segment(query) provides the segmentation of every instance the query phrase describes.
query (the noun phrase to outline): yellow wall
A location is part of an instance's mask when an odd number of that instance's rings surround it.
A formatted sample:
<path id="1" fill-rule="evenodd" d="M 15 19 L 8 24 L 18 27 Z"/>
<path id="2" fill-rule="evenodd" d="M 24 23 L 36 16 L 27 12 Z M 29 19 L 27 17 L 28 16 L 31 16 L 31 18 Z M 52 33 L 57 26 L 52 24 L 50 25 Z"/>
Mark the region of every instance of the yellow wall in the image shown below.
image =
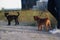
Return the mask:
<path id="1" fill-rule="evenodd" d="M 55 24 L 57 22 L 55 18 L 48 12 L 43 12 L 43 14 L 41 14 L 41 11 L 31 10 L 20 10 L 20 11 L 16 11 L 12 12 L 14 11 L 9 11 L 9 13 L 15 15 L 17 13 L 15 12 L 19 12 L 20 13 L 19 17 L 19 21 L 22 22 L 33 22 L 34 20 L 33 16 L 37 16 L 42 17 L 42 18 L 47 17 L 53 22 L 54 20 Z M 6 20 L 6 18 L 4 16 L 4 12 L 0 12 L 0 20 Z M 49 16 L 46 16 L 47 15 Z"/>

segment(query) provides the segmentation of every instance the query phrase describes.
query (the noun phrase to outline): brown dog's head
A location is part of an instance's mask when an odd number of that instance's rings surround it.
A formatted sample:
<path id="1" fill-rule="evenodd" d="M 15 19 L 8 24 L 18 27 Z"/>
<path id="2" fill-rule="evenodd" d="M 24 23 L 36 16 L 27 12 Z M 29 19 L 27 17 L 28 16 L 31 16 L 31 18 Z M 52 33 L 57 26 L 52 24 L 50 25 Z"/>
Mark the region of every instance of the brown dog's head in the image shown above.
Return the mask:
<path id="1" fill-rule="evenodd" d="M 41 18 L 37 16 L 34 16 L 34 20 L 37 21 L 45 21 L 49 18 Z"/>
<path id="2" fill-rule="evenodd" d="M 40 19 L 38 16 L 34 16 L 34 20 L 36 20 L 36 21 Z"/>

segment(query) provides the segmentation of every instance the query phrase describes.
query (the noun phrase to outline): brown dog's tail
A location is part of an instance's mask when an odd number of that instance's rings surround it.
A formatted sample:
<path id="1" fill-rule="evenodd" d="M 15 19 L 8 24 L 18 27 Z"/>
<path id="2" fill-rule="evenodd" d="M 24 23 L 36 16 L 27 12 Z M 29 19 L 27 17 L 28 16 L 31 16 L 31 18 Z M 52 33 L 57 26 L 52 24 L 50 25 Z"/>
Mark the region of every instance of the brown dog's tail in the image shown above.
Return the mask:
<path id="1" fill-rule="evenodd" d="M 16 16 L 19 16 L 21 14 L 18 12 L 17 11 L 18 15 Z"/>

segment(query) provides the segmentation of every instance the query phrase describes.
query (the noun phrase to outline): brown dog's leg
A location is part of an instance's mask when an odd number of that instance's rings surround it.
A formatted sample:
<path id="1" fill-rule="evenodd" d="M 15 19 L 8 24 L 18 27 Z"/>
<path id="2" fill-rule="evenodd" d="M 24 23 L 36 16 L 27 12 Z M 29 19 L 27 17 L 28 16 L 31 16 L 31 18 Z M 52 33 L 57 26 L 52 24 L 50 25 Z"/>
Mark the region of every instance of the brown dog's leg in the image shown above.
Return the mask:
<path id="1" fill-rule="evenodd" d="M 49 29 L 48 23 L 46 21 L 45 26 L 47 32 Z"/>
<path id="2" fill-rule="evenodd" d="M 50 20 L 48 20 L 46 24 L 46 27 L 49 29 L 47 30 L 51 30 L 52 29 Z"/>
<path id="3" fill-rule="evenodd" d="M 53 30 L 52 29 L 50 21 L 48 24 L 49 28 L 49 30 Z"/>
<path id="4" fill-rule="evenodd" d="M 41 31 L 42 29 L 42 25 L 38 25 L 38 30 Z"/>

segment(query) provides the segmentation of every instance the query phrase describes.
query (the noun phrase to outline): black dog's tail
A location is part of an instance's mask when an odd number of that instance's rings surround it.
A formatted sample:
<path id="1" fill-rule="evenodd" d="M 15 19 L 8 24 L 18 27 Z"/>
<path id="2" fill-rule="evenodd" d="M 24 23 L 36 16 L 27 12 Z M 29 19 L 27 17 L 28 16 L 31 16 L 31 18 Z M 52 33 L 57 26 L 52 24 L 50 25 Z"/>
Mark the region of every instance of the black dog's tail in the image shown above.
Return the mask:
<path id="1" fill-rule="evenodd" d="M 9 13 L 4 13 L 5 17 L 7 17 Z"/>
<path id="2" fill-rule="evenodd" d="M 17 11 L 18 15 L 16 16 L 19 16 L 21 14 L 18 12 Z"/>

